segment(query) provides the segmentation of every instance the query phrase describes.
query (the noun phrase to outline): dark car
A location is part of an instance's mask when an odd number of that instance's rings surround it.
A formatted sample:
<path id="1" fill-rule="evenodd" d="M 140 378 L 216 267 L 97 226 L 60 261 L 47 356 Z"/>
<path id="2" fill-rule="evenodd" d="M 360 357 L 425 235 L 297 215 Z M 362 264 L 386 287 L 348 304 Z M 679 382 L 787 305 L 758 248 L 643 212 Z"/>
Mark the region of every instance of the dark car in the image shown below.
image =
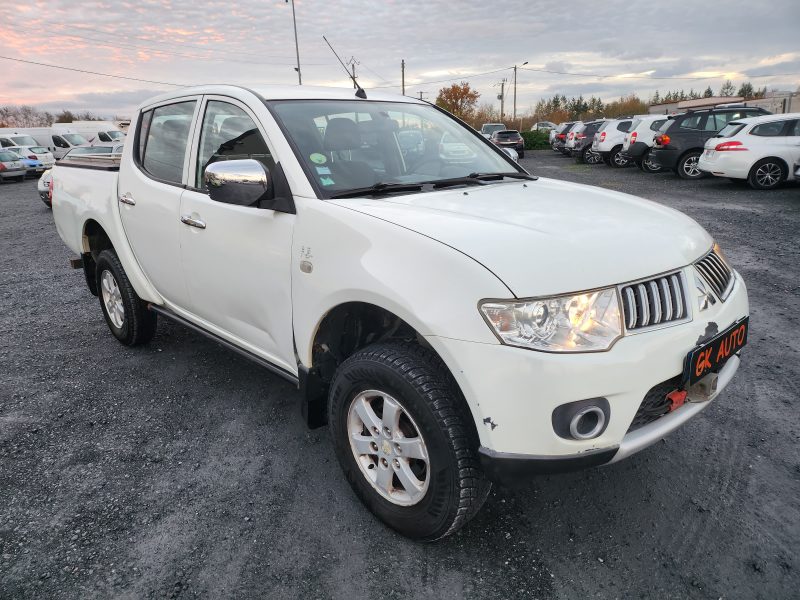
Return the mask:
<path id="1" fill-rule="evenodd" d="M 571 151 L 571 156 L 575 159 L 577 163 L 596 164 L 602 162 L 602 158 L 600 154 L 592 150 L 592 142 L 596 133 L 605 121 L 605 118 L 593 121 L 585 122 L 581 130 L 577 132 L 576 131 L 574 145 Z"/>
<path id="2" fill-rule="evenodd" d="M 698 163 L 706 141 L 717 134 L 729 121 L 771 113 L 759 107 L 725 107 L 723 108 L 699 109 L 668 117 L 656 136 L 654 145 L 650 152 L 650 160 L 661 168 L 676 172 L 683 179 L 699 179 L 705 175 L 699 170 Z"/>
<path id="3" fill-rule="evenodd" d="M 501 148 L 514 148 L 518 154 L 519 158 L 524 158 L 524 141 L 520 133 L 515 130 L 503 130 L 499 131 L 496 131 L 491 134 L 491 140 L 493 143 Z"/>
<path id="4" fill-rule="evenodd" d="M 559 128 L 555 130 L 555 134 L 553 138 L 552 147 L 553 151 L 564 153 L 568 134 L 577 122 L 566 122 L 559 126 Z"/>

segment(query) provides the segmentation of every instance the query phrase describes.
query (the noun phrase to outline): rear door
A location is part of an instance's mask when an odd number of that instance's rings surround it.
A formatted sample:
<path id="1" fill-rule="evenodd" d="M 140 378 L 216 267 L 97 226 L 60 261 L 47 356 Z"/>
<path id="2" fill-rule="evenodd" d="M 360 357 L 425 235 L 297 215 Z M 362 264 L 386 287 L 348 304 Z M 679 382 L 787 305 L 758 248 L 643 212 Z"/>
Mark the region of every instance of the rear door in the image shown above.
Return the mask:
<path id="1" fill-rule="evenodd" d="M 180 201 L 186 182 L 189 154 L 188 150 L 192 127 L 199 104 L 199 96 L 171 100 L 145 110 L 140 117 L 128 160 L 124 161 L 119 175 L 118 198 L 121 217 L 127 238 L 139 264 L 157 291 L 171 304 L 184 309 L 188 303 L 188 296 L 181 270 L 179 236 L 181 230 L 180 215 Z"/>
<path id="2" fill-rule="evenodd" d="M 180 213 L 191 224 L 180 224 L 180 251 L 190 299 L 189 310 L 195 317 L 218 328 L 236 343 L 293 373 L 297 370 L 293 344 L 291 286 L 291 247 L 295 215 L 252 206 L 240 206 L 218 202 L 210 199 L 203 182 L 204 169 L 211 163 L 226 160 L 255 159 L 274 172 L 276 162 L 269 141 L 255 116 L 246 105 L 228 97 L 208 96 L 205 101 L 193 148 L 190 182 L 182 197 Z"/>

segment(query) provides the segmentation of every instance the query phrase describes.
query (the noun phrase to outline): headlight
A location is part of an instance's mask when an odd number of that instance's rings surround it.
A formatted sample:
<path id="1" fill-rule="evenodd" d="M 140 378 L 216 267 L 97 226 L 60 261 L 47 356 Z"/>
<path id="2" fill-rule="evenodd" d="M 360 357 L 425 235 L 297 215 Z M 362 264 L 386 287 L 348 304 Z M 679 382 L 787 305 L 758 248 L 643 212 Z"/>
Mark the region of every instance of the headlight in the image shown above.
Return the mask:
<path id="1" fill-rule="evenodd" d="M 480 310 L 502 343 L 536 350 L 552 352 L 582 352 L 607 350 L 622 334 L 618 297 L 615 287 L 580 294 L 519 301 L 488 301 L 480 304 Z"/>

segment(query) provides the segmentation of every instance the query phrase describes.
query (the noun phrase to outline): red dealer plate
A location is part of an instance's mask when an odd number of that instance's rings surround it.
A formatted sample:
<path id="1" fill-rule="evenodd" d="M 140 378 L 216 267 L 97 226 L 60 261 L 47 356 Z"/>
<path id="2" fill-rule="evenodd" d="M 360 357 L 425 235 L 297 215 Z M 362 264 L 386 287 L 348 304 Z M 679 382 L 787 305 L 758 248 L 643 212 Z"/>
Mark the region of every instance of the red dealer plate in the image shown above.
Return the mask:
<path id="1" fill-rule="evenodd" d="M 719 370 L 731 356 L 735 355 L 740 349 L 746 345 L 749 325 L 749 317 L 745 317 L 708 341 L 691 351 L 687 357 L 684 372 L 684 379 L 691 386 L 708 374 Z"/>

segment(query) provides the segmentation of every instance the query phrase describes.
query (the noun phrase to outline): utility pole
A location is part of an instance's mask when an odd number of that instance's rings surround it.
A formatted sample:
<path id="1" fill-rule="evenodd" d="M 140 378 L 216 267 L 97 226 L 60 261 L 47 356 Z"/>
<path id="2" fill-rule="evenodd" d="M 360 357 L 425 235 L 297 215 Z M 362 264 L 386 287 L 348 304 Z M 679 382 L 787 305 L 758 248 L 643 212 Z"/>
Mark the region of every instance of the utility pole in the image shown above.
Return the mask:
<path id="1" fill-rule="evenodd" d="M 401 71 L 402 91 L 402 95 L 406 96 L 405 95 L 405 64 L 404 59 L 401 59 Z"/>
<path id="2" fill-rule="evenodd" d="M 419 94 L 419 99 L 424 101 L 423 94 L 427 94 L 427 92 L 420 91 Z"/>
<path id="3" fill-rule="evenodd" d="M 513 114 L 512 121 L 516 121 L 516 112 L 517 80 L 517 69 L 519 68 L 515 64 L 513 68 L 514 72 L 513 95 Z M 521 66 L 528 64 L 528 61 L 525 61 Z"/>
<path id="4" fill-rule="evenodd" d="M 500 112 L 500 121 L 503 122 L 504 112 L 504 91 L 506 80 L 504 77 L 500 83 L 501 89 L 501 93 L 497 96 L 501 103 Z"/>
<path id="5" fill-rule="evenodd" d="M 302 81 L 300 65 L 299 50 L 296 21 L 296 16 L 295 11 L 294 0 L 291 1 L 293 21 L 296 52 L 297 65 L 295 69 L 297 73 L 298 77 L 298 85 L 302 85 Z M 288 4 L 290 0 L 286 0 Z"/>

